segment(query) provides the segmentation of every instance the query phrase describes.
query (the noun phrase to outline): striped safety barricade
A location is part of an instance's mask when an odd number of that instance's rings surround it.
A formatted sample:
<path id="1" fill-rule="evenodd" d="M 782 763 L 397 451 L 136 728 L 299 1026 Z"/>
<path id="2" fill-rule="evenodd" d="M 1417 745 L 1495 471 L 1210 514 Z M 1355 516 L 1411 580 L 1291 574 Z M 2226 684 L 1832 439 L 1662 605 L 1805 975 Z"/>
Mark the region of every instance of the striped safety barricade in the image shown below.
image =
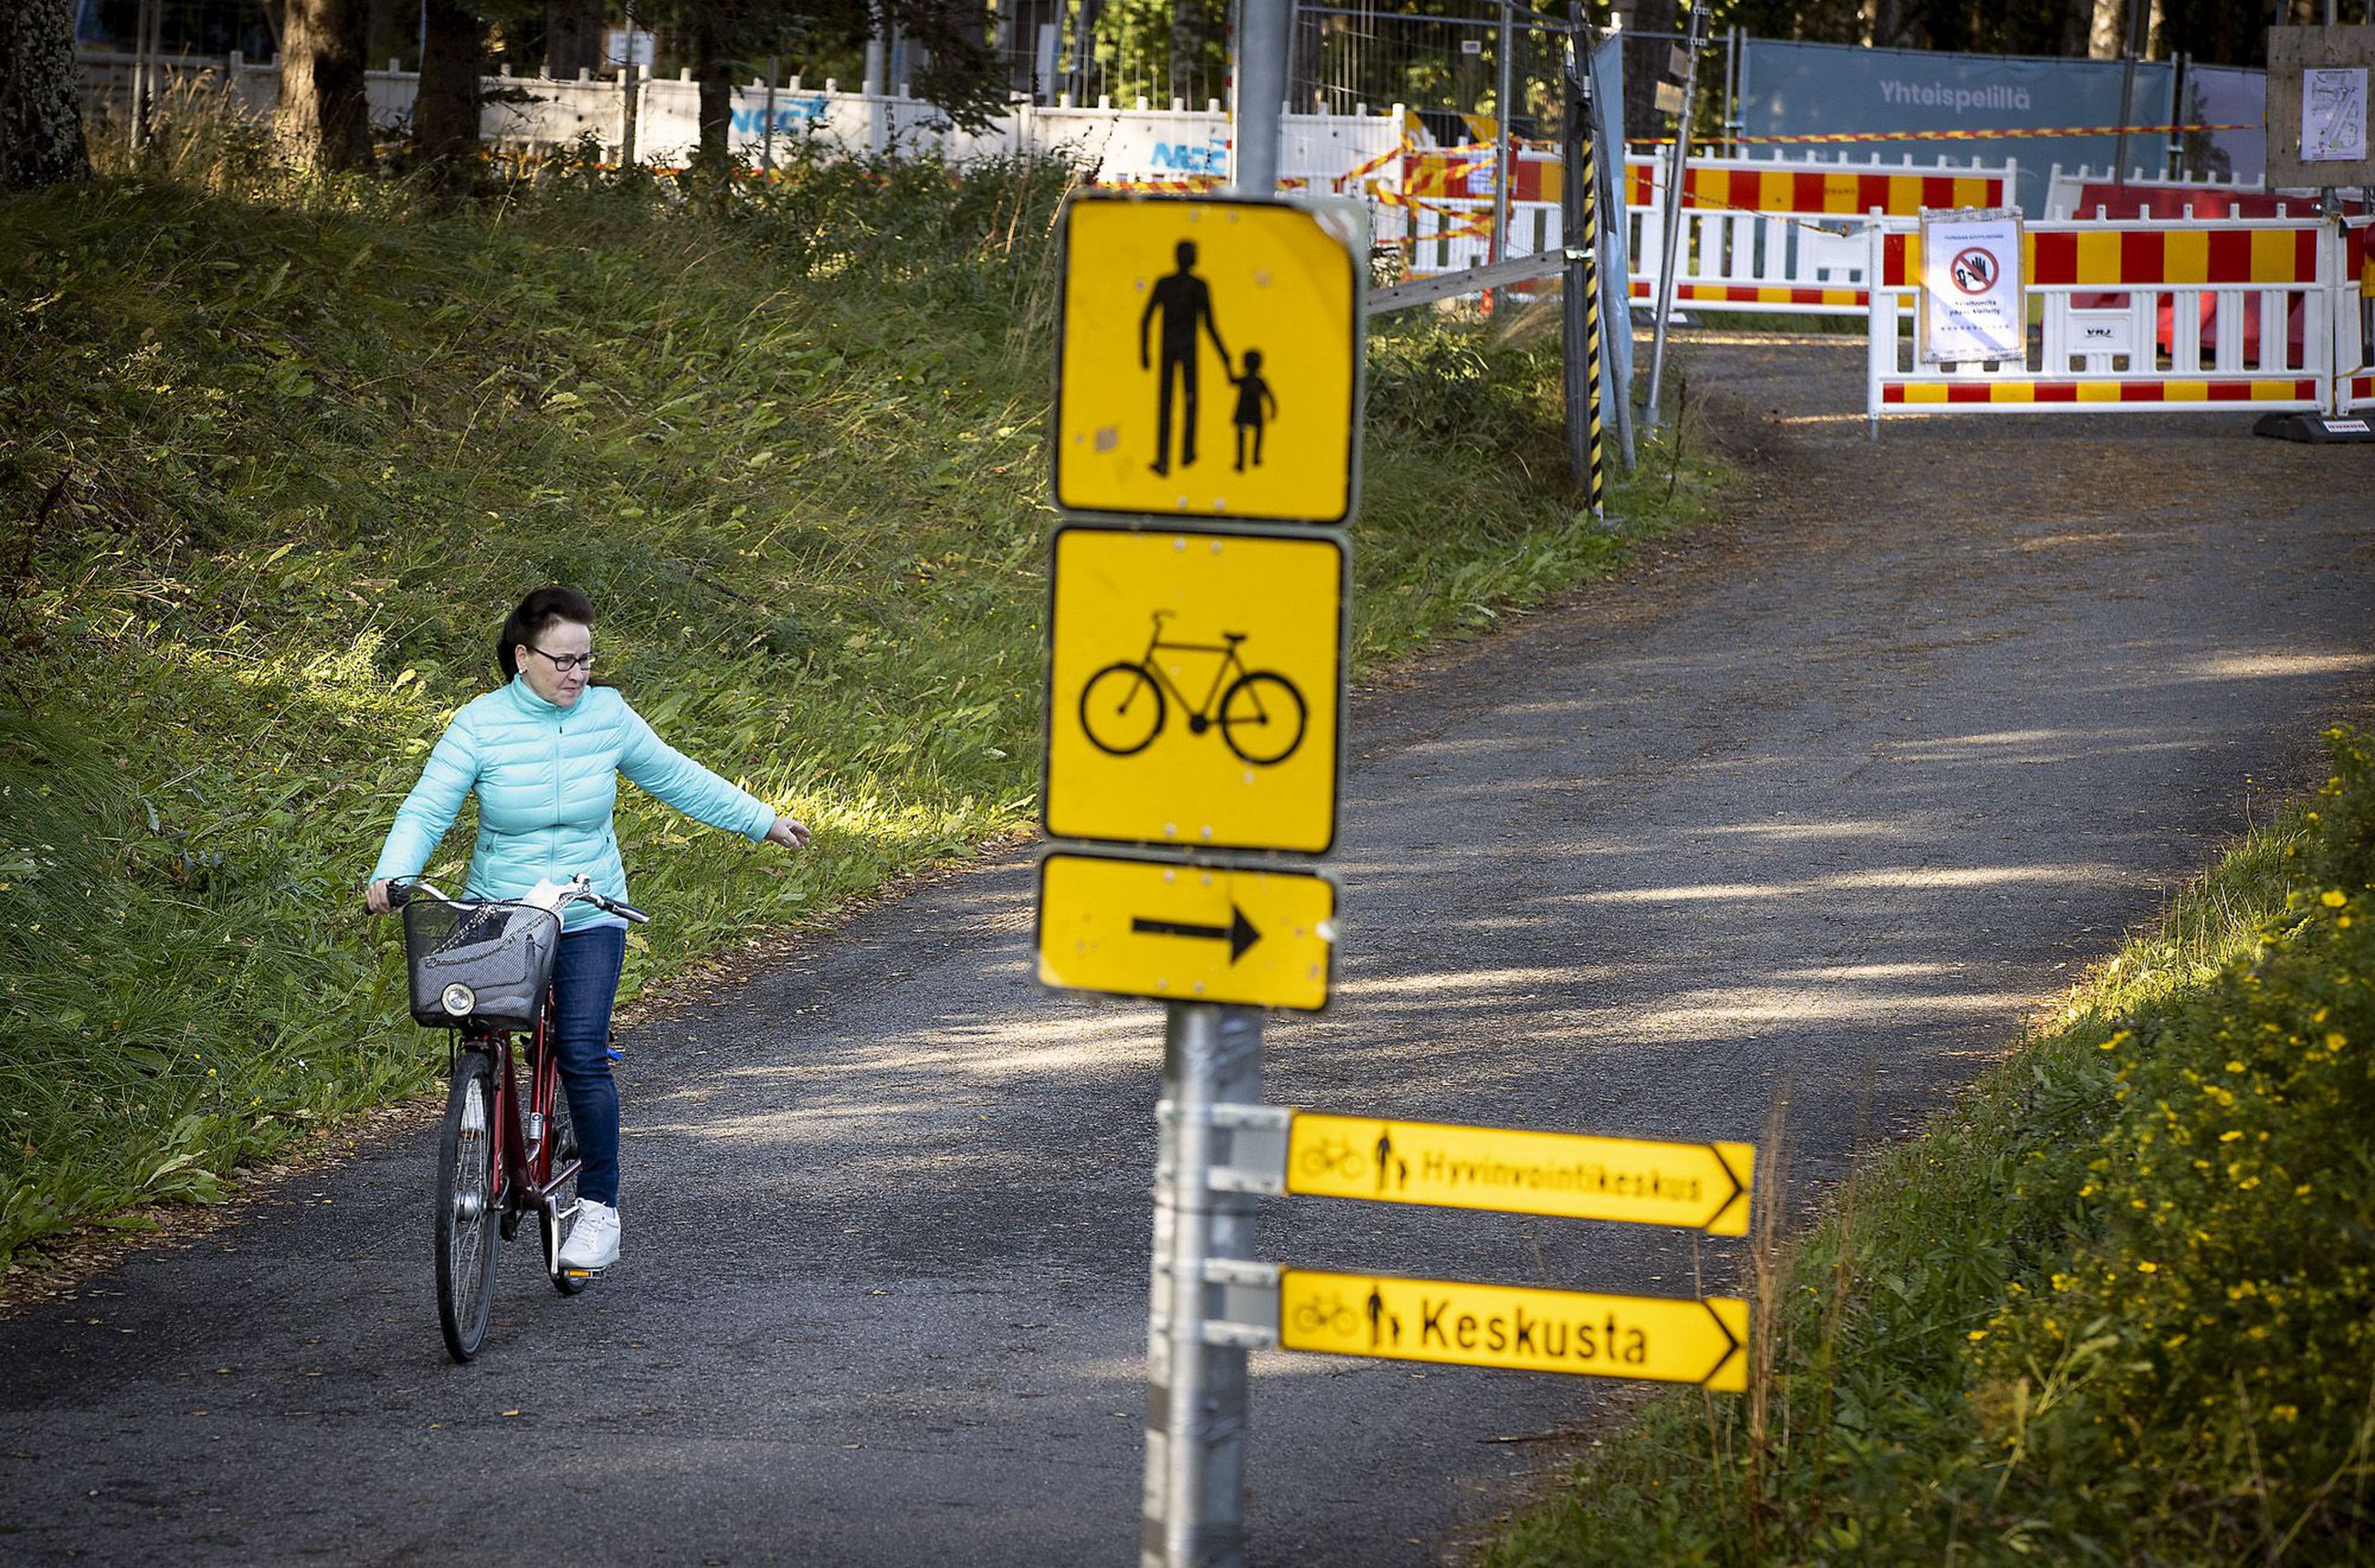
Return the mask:
<path id="1" fill-rule="evenodd" d="M 2347 271 L 2345 229 L 2315 219 L 2042 221 L 2024 227 L 2024 287 L 2037 302 L 2024 359 L 1957 366 L 1920 363 L 1914 311 L 1921 268 L 1919 221 L 1885 219 L 1870 231 L 1870 265 L 1881 283 L 1869 307 L 1867 412 L 1875 432 L 1883 417 L 1947 412 L 2263 410 L 2315 412 L 2334 408 L 2344 371 L 2363 360 L 2357 275 Z"/>
<path id="2" fill-rule="evenodd" d="M 1675 289 L 1678 306 L 1701 312 L 1855 315 L 1867 308 L 1868 228 L 1874 215 L 1912 218 L 1925 206 L 2005 206 L 2014 201 L 2017 163 L 1920 165 L 1843 157 L 1839 159 L 1692 159 L 1686 170 L 1682 247 L 1687 261 Z M 1406 241 L 1412 277 L 1461 270 L 1492 260 L 1494 150 L 1488 146 L 1407 152 L 1399 189 L 1376 193 L 1400 218 L 1377 230 Z M 1656 298 L 1663 255 L 1665 164 L 1651 156 L 1627 158 L 1625 184 L 1633 301 L 1646 305 Z M 1553 156 L 1526 147 L 1514 164 L 1507 256 L 1539 254 L 1560 246 L 1562 172 Z"/>
<path id="3" fill-rule="evenodd" d="M 1676 305 L 1696 310 L 1808 314 L 1853 314 L 1868 308 L 1869 227 L 1873 216 L 1912 218 L 1924 208 L 2008 206 L 2016 201 L 2017 163 L 1919 166 L 1870 159 L 1835 162 L 1695 158 L 1685 170 L 1682 238 L 1684 270 L 1676 277 Z M 1639 156 L 1627 163 L 1627 216 L 1632 227 L 1632 297 L 1643 303 L 1655 300 L 1663 266 L 1664 191 L 1670 171 L 1663 160 Z"/>

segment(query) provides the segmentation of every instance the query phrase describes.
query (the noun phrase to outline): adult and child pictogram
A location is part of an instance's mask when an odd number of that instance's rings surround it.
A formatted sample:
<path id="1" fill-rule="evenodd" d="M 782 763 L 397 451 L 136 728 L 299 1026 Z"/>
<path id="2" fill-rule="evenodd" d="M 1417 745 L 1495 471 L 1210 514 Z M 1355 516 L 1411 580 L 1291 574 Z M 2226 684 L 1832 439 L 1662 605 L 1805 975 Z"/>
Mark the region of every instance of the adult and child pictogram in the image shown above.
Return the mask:
<path id="1" fill-rule="evenodd" d="M 1220 359 L 1222 371 L 1237 391 L 1231 419 L 1235 430 L 1235 472 L 1246 470 L 1249 446 L 1254 466 L 1261 465 L 1265 427 L 1278 413 L 1278 399 L 1260 371 L 1264 361 L 1260 349 L 1246 350 L 1242 374 L 1230 370 L 1232 359 L 1219 330 L 1210 284 L 1194 271 L 1199 253 L 1195 242 L 1181 239 L 1175 247 L 1176 270 L 1154 284 L 1139 323 L 1139 359 L 1141 371 L 1152 370 L 1157 378 L 1156 446 L 1151 470 L 1161 477 L 1171 474 L 1175 406 L 1180 414 L 1176 449 L 1181 466 L 1197 464 L 1199 409 L 1199 332 Z M 1150 347 L 1150 337 L 1159 351 L 1159 361 Z"/>

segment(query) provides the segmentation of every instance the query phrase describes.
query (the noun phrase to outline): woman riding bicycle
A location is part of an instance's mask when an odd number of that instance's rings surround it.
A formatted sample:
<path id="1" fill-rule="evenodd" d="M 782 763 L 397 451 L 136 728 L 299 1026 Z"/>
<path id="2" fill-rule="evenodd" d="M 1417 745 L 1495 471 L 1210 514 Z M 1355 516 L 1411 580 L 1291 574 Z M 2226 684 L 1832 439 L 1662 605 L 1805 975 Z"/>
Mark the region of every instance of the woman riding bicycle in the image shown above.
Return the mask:
<path id="1" fill-rule="evenodd" d="M 479 796 L 479 829 L 466 889 L 471 898 L 520 900 L 542 881 L 560 883 L 584 872 L 597 892 L 622 902 L 628 893 L 612 818 L 620 774 L 691 818 L 794 850 L 809 843 L 809 830 L 668 747 L 612 688 L 591 686 L 593 606 L 572 587 L 547 587 L 531 594 L 504 619 L 496 658 L 509 684 L 476 698 L 455 716 L 395 817 L 365 897 L 372 914 L 389 911 L 388 881 L 417 877 L 471 792 Z M 561 1268 L 597 1272 L 619 1257 L 619 1099 L 608 1059 L 610 1018 L 625 954 L 625 922 L 587 902 L 569 903 L 552 980 L 554 1043 L 579 1147 L 578 1216 L 560 1256 Z"/>

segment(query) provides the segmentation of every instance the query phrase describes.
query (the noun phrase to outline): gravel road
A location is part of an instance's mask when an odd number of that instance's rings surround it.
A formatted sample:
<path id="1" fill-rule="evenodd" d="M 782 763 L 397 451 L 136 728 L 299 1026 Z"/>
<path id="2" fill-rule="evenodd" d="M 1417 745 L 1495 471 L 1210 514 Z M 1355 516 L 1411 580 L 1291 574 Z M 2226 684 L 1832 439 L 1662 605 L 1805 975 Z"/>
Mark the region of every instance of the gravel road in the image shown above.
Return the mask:
<path id="1" fill-rule="evenodd" d="M 2310 777 L 2321 722 L 2367 715 L 2375 671 L 2375 451 L 2255 442 L 2245 418 L 1940 419 L 1863 435 L 1857 346 L 1706 342 L 1681 360 L 1697 403 L 1748 455 L 1737 519 L 1674 542 L 1616 582 L 1354 702 L 1343 853 L 1347 955 L 1338 1009 L 1269 1026 L 1270 1098 L 1320 1109 L 1674 1138 L 1758 1138 L 1784 1099 L 1788 1193 L 1799 1211 L 1866 1146 L 1914 1127 L 2272 795 Z M 558 1299 L 512 1248 L 489 1350 L 457 1369 L 440 1347 L 425 1254 L 431 1131 L 416 1128 L 269 1192 L 213 1234 L 137 1253 L 79 1291 L 0 1323 L 0 1562 L 426 1562 L 544 1552 L 589 1563 L 1128 1564 L 1137 1539 L 1149 1184 L 1162 1025 L 1152 1007 L 1050 996 L 1030 977 L 1028 857 L 1018 855 L 873 910 L 778 968 L 630 1036 L 625 1261 L 582 1298 Z M 1618 1388 L 1577 1379 L 1271 1355 L 1257 1357 L 1249 1497 L 1257 1562 L 1313 1567 L 1437 1562 L 1595 1427 Z M 1264 1252 L 1306 1265 L 1670 1294 L 1727 1279 L 1738 1256 L 1647 1230 L 1294 1200 L 1265 1211 Z"/>

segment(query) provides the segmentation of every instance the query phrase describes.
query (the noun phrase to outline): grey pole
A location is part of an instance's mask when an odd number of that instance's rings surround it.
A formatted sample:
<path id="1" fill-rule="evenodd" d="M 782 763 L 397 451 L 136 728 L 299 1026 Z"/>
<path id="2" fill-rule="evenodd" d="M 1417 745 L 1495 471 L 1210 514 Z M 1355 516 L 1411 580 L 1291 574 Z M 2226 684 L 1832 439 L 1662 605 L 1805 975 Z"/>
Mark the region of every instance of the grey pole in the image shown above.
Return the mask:
<path id="1" fill-rule="evenodd" d="M 1211 1191 L 1211 1176 L 1218 1153 L 1211 1107 L 1223 1102 L 1257 1103 L 1262 1090 L 1258 1011 L 1203 1004 L 1172 1004 L 1167 1010 L 1164 1094 L 1171 1111 L 1160 1128 L 1159 1179 L 1155 1194 L 1144 1495 L 1148 1505 L 1140 1545 L 1142 1568 L 1243 1568 L 1246 1544 L 1243 1505 L 1248 1375 L 1247 1351 L 1206 1343 L 1203 1326 L 1215 1313 L 1214 1290 L 1205 1279 L 1209 1259 L 1251 1257 L 1252 1199 Z"/>
<path id="2" fill-rule="evenodd" d="M 1678 117 L 1668 178 L 1660 285 L 1654 325 L 1651 364 L 1642 428 L 1655 430 L 1660 424 L 1663 365 L 1678 273 L 1681 266 L 1682 218 L 1698 58 L 1706 35 L 1707 13 L 1694 3 L 1689 17 L 1682 111 Z"/>
<path id="3" fill-rule="evenodd" d="M 1247 1557 L 1243 1503 L 1249 1379 L 1246 1350 L 1206 1343 L 1206 1321 L 1216 1316 L 1213 1288 L 1206 1280 L 1208 1260 L 1252 1258 L 1253 1198 L 1213 1192 L 1210 1176 L 1220 1152 L 1211 1110 L 1215 1103 L 1258 1103 L 1263 1078 L 1259 1010 L 1187 1002 L 1167 1007 L 1164 1095 L 1171 1113 L 1160 1127 L 1150 1309 L 1142 1568 L 1242 1568 Z M 1266 198 L 1277 192 L 1280 131 L 1292 0 L 1239 0 L 1234 65 L 1233 192 Z"/>
<path id="4" fill-rule="evenodd" d="M 622 91 L 621 170 L 632 170 L 638 164 L 638 111 L 635 56 L 636 53 L 637 19 L 632 4 L 626 7 L 623 57 L 621 76 Z"/>
<path id="5" fill-rule="evenodd" d="M 1514 66 L 1512 0 L 1501 0 L 1500 42 L 1497 59 L 1495 179 L 1493 226 L 1488 261 L 1498 262 L 1509 258 L 1507 242 L 1511 183 L 1516 162 L 1513 150 L 1514 119 L 1512 105 Z M 1507 301 L 1505 291 L 1497 287 L 1492 292 L 1492 303 L 1496 313 Z"/>
<path id="6" fill-rule="evenodd" d="M 1234 106 L 1232 189 L 1238 195 L 1269 197 L 1276 193 L 1280 161 L 1281 111 L 1286 90 L 1287 30 L 1292 10 L 1291 0 L 1240 0 L 1235 66 L 1231 75 L 1235 96 Z"/>

